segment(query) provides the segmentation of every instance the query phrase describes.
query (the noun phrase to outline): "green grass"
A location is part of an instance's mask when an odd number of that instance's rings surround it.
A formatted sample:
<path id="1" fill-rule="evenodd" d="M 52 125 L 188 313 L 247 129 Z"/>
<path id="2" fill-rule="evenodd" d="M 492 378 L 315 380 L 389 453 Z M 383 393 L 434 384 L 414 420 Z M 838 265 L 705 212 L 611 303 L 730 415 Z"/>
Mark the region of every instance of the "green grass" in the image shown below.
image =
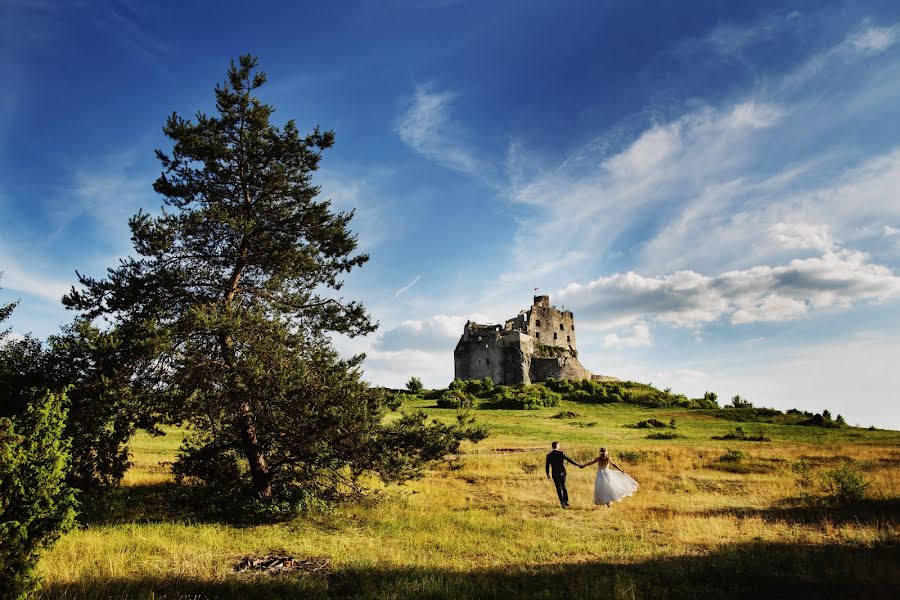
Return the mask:
<path id="1" fill-rule="evenodd" d="M 440 464 L 422 480 L 386 490 L 379 502 L 341 505 L 330 511 L 308 513 L 280 524 L 251 524 L 209 517 L 185 500 L 184 491 L 172 483 L 167 464 L 174 459 L 182 431 L 170 427 L 164 437 L 137 436 L 132 447 L 134 466 L 108 507 L 94 512 L 83 528 L 66 535 L 42 561 L 43 598 L 482 598 L 622 598 L 843 597 L 892 598 L 900 585 L 900 432 L 816 428 L 774 423 L 744 425 L 746 431 L 763 433 L 772 442 L 744 444 L 727 458 L 735 444 L 709 439 L 734 426 L 707 411 L 649 408 L 625 404 L 580 404 L 562 400 L 559 406 L 527 410 L 473 410 L 478 421 L 490 425 L 492 436 L 478 446 L 465 446 L 461 468 Z M 571 511 L 561 511 L 543 472 L 544 456 L 555 439 L 577 460 L 591 460 L 601 445 L 610 449 L 614 460 L 641 484 L 637 494 L 608 509 L 590 504 L 595 469 L 570 470 Z M 803 504 L 793 466 L 802 459 L 814 477 L 852 459 L 870 483 L 867 499 L 851 505 L 828 508 Z M 328 573 L 274 576 L 234 573 L 232 567 L 242 556 L 277 552 L 332 559 Z M 677 422 L 678 439 L 647 440 L 648 430 L 626 427 L 647 418 Z M 441 421 L 455 421 L 456 410 L 435 408 L 435 399 L 412 399 L 403 409 L 422 409 Z"/>

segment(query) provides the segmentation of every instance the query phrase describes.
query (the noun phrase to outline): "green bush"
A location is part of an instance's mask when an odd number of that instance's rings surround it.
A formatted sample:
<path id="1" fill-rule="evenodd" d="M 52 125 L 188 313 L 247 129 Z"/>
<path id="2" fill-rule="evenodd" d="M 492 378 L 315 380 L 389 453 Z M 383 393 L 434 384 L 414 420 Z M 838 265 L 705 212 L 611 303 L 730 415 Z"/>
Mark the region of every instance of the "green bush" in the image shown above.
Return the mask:
<path id="1" fill-rule="evenodd" d="M 695 399 L 691 400 L 692 408 L 717 409 L 719 408 L 717 400 L 717 393 L 707 391 L 702 398 Z"/>
<path id="2" fill-rule="evenodd" d="M 501 393 L 496 397 L 495 404 L 498 408 L 520 410 L 531 410 L 546 407 L 553 407 L 558 406 L 561 398 L 559 394 L 541 384 L 528 386 L 520 385 L 512 387 L 504 387 Z"/>
<path id="3" fill-rule="evenodd" d="M 488 376 L 480 380 L 464 380 L 456 379 L 449 385 L 448 390 L 453 391 L 461 391 L 473 396 L 484 398 L 491 396 L 497 392 L 499 386 L 495 386 L 493 380 Z"/>
<path id="4" fill-rule="evenodd" d="M 37 581 L 34 572 L 40 553 L 51 546 L 74 522 L 76 504 L 73 491 L 64 484 L 69 463 L 69 442 L 63 435 L 66 420 L 65 395 L 48 393 L 33 400 L 22 413 L 12 418 L 0 418 L 0 595 L 5 598 L 24 598 L 36 587 Z"/>
<path id="5" fill-rule="evenodd" d="M 760 433 L 751 435 L 746 432 L 742 427 L 736 427 L 733 431 L 720 436 L 711 436 L 713 440 L 751 441 L 764 442 L 769 442 L 772 440 Z"/>
<path id="6" fill-rule="evenodd" d="M 656 428 L 663 429 L 667 427 L 665 423 L 655 418 L 640 421 L 634 425 L 635 428 L 642 429 L 649 429 Z"/>
<path id="7" fill-rule="evenodd" d="M 463 408 L 471 408 L 473 405 L 473 399 L 464 391 L 460 389 L 448 389 L 437 399 L 437 406 L 440 408 L 452 408 L 456 409 Z"/>
<path id="8" fill-rule="evenodd" d="M 802 425 L 829 428 L 838 428 L 845 427 L 846 423 L 843 417 L 839 415 L 833 420 L 829 411 L 824 409 L 821 414 L 816 414 L 798 424 Z"/>
<path id="9" fill-rule="evenodd" d="M 642 451 L 624 450 L 618 452 L 618 456 L 620 460 L 624 461 L 631 464 L 636 464 L 642 461 L 647 457 L 647 453 Z"/>
<path id="10" fill-rule="evenodd" d="M 684 437 L 674 432 L 654 432 L 647 435 L 645 439 L 660 440 L 669 440 L 682 437 Z"/>
<path id="11" fill-rule="evenodd" d="M 559 419 L 568 419 L 575 418 L 579 416 L 579 414 L 573 411 L 562 411 L 552 416 L 552 418 Z"/>
<path id="12" fill-rule="evenodd" d="M 744 459 L 746 455 L 743 451 L 736 449 L 728 449 L 718 460 L 721 462 L 739 462 Z"/>
<path id="13" fill-rule="evenodd" d="M 420 378 L 414 376 L 406 383 L 406 387 L 407 391 L 414 395 L 420 393 L 424 389 L 424 385 Z"/>
<path id="14" fill-rule="evenodd" d="M 830 504 L 849 504 L 864 499 L 869 485 L 862 470 L 856 465 L 852 463 L 845 463 L 834 469 L 829 470 L 822 474 L 821 482 L 826 502 Z"/>
<path id="15" fill-rule="evenodd" d="M 743 398 L 739 395 L 735 395 L 731 400 L 731 404 L 727 408 L 742 409 L 746 409 L 753 408 L 753 404 L 749 401 Z"/>
<path id="16" fill-rule="evenodd" d="M 717 470 L 736 474 L 767 473 L 773 472 L 777 468 L 770 462 L 759 459 L 754 460 L 750 458 L 742 451 L 735 449 L 728 449 L 725 453 L 712 463 L 710 467 Z"/>

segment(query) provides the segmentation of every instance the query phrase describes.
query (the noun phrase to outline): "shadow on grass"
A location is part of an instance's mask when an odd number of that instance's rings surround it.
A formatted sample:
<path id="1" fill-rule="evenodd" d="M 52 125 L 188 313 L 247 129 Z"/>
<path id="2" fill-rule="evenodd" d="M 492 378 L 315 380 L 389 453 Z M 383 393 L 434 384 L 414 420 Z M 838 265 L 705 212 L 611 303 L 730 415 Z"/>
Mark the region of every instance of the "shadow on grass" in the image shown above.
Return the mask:
<path id="1" fill-rule="evenodd" d="M 248 526 L 266 522 L 276 522 L 278 518 L 264 518 L 260 515 L 243 509 L 234 502 L 229 504 L 210 490 L 201 486 L 180 485 L 170 482 L 151 484 L 117 486 L 82 499 L 82 508 L 78 518 L 84 525 L 107 525 L 127 523 L 169 522 L 217 523 L 233 526 Z"/>
<path id="2" fill-rule="evenodd" d="M 790 505 L 769 507 L 763 509 L 749 508 L 716 509 L 692 514 L 706 516 L 716 516 L 731 515 L 741 517 L 757 517 L 769 522 L 781 521 L 802 524 L 816 524 L 828 521 L 834 525 L 887 523 L 900 524 L 900 498 L 880 500 L 865 500 L 846 506 L 822 507 L 794 506 Z"/>
<path id="3" fill-rule="evenodd" d="M 466 599 L 483 598 L 547 599 L 570 598 L 689 598 L 693 599 L 768 598 L 865 598 L 871 600 L 895 597 L 900 585 L 900 546 L 810 546 L 762 543 L 751 543 L 722 548 L 709 554 L 658 558 L 632 564 L 614 564 L 599 562 L 564 563 L 567 557 L 559 556 L 553 563 L 503 568 L 495 567 L 466 571 L 443 568 L 391 566 L 344 567 L 327 576 L 303 575 L 262 576 L 226 575 L 224 580 L 210 581 L 161 575 L 149 578 L 86 580 L 70 585 L 47 585 L 39 598 L 139 598 L 199 600 L 219 598 L 394 598 Z"/>

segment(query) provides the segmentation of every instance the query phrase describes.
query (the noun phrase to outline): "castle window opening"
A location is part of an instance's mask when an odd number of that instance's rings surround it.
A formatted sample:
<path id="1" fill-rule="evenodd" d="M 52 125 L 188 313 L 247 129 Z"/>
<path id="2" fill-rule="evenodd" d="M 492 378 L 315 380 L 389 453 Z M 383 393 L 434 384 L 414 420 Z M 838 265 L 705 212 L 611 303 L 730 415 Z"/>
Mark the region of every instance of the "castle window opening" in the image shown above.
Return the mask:
<path id="1" fill-rule="evenodd" d="M 536 326 L 539 327 L 541 326 L 541 322 L 540 319 L 537 319 L 536 322 Z"/>
<path id="2" fill-rule="evenodd" d="M 575 324 L 572 324 L 571 329 L 573 331 L 575 330 L 574 325 Z"/>
<path id="3" fill-rule="evenodd" d="M 540 332 L 536 332 L 535 335 L 536 339 L 540 339 Z"/>
<path id="4" fill-rule="evenodd" d="M 567 336 L 566 340 L 568 341 L 566 342 L 570 342 L 571 340 L 570 336 Z"/>
<path id="5" fill-rule="evenodd" d="M 557 333 L 554 332 L 554 333 L 553 337 L 555 341 L 557 338 Z"/>
<path id="6" fill-rule="evenodd" d="M 560 331 L 564 331 L 564 324 L 560 323 L 560 327 L 559 325 Z"/>

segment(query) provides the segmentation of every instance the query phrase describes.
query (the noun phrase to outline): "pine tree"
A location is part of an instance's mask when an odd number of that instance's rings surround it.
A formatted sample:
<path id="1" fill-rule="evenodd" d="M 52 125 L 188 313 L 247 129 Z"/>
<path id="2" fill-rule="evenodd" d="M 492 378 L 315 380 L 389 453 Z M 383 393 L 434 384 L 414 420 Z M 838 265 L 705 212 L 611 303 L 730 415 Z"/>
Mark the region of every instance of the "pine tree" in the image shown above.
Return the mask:
<path id="1" fill-rule="evenodd" d="M 274 109 L 253 95 L 267 80 L 252 56 L 243 56 L 229 68 L 227 80 L 215 89 L 217 116 L 198 113 L 194 122 L 172 113 L 163 130 L 174 143 L 171 153 L 155 152 L 164 170 L 153 186 L 165 203 L 159 217 L 140 212 L 129 221 L 137 257 L 124 260 L 102 280 L 79 275 L 82 290 L 73 290 L 63 301 L 89 319 L 106 315 L 126 342 L 154 350 L 158 387 L 193 426 L 194 435 L 186 442 L 176 471 L 183 477 L 232 486 L 247 480 L 259 500 L 291 498 L 298 494 L 335 495 L 355 488 L 360 475 L 373 472 L 385 478 L 416 476 L 422 464 L 455 450 L 463 438 L 478 438 L 484 432 L 464 426 L 446 427 L 413 415 L 385 427 L 381 417 L 393 406 L 384 395 L 363 384 L 358 369 L 363 356 L 343 361 L 330 347 L 328 334 L 364 335 L 376 329 L 360 303 L 341 298 L 342 276 L 367 262 L 349 228 L 353 212 L 334 212 L 312 181 L 323 151 L 333 145 L 334 133 L 318 129 L 303 137 L 292 120 L 279 127 L 270 122 Z M 385 458 L 405 446 L 408 459 Z"/>
<path id="2" fill-rule="evenodd" d="M 51 546 L 59 536 L 73 525 L 76 505 L 72 491 L 65 483 L 69 460 L 69 443 L 63 434 L 66 420 L 66 399 L 64 394 L 42 393 L 14 411 L 10 409 L 14 402 L 7 397 L 5 389 L 0 389 L 0 406 L 13 416 L 0 416 L 0 598 L 25 598 L 36 585 L 34 570 L 41 552 Z M 7 319 L 14 305 L 0 306 L 0 323 Z M 6 364 L 0 364 L 0 370 L 6 370 Z"/>

